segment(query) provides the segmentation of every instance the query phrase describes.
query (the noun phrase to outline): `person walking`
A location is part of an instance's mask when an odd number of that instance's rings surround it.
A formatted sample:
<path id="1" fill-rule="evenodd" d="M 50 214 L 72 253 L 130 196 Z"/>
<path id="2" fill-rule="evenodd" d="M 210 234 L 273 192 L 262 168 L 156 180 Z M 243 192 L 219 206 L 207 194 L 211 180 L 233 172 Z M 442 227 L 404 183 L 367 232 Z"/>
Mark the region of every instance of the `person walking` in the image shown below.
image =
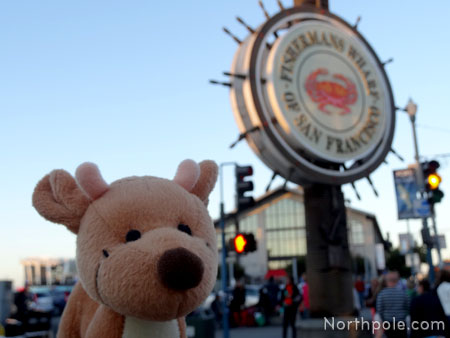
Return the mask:
<path id="1" fill-rule="evenodd" d="M 296 338 L 296 329 L 295 324 L 296 320 L 297 310 L 301 301 L 301 296 L 299 291 L 293 280 L 292 276 L 288 276 L 287 284 L 285 288 L 282 292 L 283 320 L 283 327 L 282 332 L 283 338 L 287 338 L 287 330 L 290 326 L 292 330 L 292 337 Z"/>
<path id="2" fill-rule="evenodd" d="M 412 322 L 411 338 L 421 338 L 437 336 L 450 337 L 450 321 L 449 321 L 445 311 L 445 307 L 448 306 L 448 301 L 443 303 L 439 296 L 439 289 L 447 284 L 450 286 L 450 275 L 444 271 L 440 276 L 436 289 L 431 289 L 428 280 L 423 280 L 419 282 L 419 288 L 418 286 L 419 295 L 411 301 L 411 324 Z"/>
<path id="3" fill-rule="evenodd" d="M 232 299 L 230 303 L 230 323 L 231 327 L 236 327 L 241 325 L 242 319 L 242 311 L 245 305 L 246 293 L 245 286 L 242 280 L 238 280 L 233 290 L 232 295 Z"/>
<path id="4" fill-rule="evenodd" d="M 301 289 L 300 287 L 302 298 L 301 307 L 300 305 L 301 315 L 302 319 L 308 319 L 310 316 L 309 309 L 310 311 L 309 294 L 309 286 L 308 286 L 306 273 L 302 273 L 302 278 L 303 282 L 301 284 Z"/>
<path id="5" fill-rule="evenodd" d="M 354 288 L 357 292 L 359 304 L 359 309 L 361 309 L 364 307 L 365 289 L 365 284 L 360 275 L 358 275 L 354 284 Z"/>
<path id="6" fill-rule="evenodd" d="M 378 278 L 372 278 L 371 283 L 365 303 L 365 306 L 369 308 L 371 310 L 372 318 L 373 318 L 375 314 L 376 298 L 378 294 L 381 290 L 381 284 Z"/>
<path id="7" fill-rule="evenodd" d="M 273 276 L 271 276 L 268 282 L 265 286 L 265 288 L 269 297 L 270 303 L 270 311 L 269 315 L 272 316 L 275 312 L 276 307 L 279 303 L 279 297 L 280 289 Z"/>
<path id="8" fill-rule="evenodd" d="M 409 313 L 409 299 L 404 289 L 398 288 L 399 276 L 398 272 L 394 271 L 389 271 L 386 276 L 386 287 L 378 295 L 376 301 L 376 311 L 380 316 L 385 328 L 384 334 L 389 338 L 393 337 L 406 338 L 407 336 L 407 331 L 406 318 Z"/>

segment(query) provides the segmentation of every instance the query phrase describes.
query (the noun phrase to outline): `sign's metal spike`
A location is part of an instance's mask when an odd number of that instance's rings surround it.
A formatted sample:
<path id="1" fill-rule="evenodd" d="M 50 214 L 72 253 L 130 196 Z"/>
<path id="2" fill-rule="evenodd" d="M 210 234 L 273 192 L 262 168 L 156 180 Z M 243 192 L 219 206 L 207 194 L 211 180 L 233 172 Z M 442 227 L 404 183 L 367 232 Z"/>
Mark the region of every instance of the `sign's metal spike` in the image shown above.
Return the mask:
<path id="1" fill-rule="evenodd" d="M 381 64 L 384 66 L 385 66 L 390 63 L 394 61 L 394 59 L 392 58 L 390 58 Z"/>
<path id="2" fill-rule="evenodd" d="M 265 190 L 265 192 L 268 192 L 269 191 L 272 184 L 275 179 L 279 174 L 275 171 L 274 171 L 272 176 Z"/>
<path id="3" fill-rule="evenodd" d="M 358 200 L 361 200 L 361 197 L 358 191 L 357 190 L 354 182 L 351 182 L 351 185 L 355 193 Z"/>
<path id="4" fill-rule="evenodd" d="M 239 134 L 238 139 L 234 142 L 231 144 L 229 148 L 231 149 L 242 140 L 245 139 L 247 135 L 261 129 L 257 126 L 253 128 L 244 132 L 244 133 Z"/>
<path id="5" fill-rule="evenodd" d="M 361 20 L 361 16 L 358 16 L 354 25 L 353 24 L 353 28 L 356 30 L 357 29 L 359 24 Z"/>
<path id="6" fill-rule="evenodd" d="M 376 197 L 379 197 L 379 195 L 370 177 L 371 176 L 366 176 L 366 178 L 372 188 L 373 191 Z"/>
<path id="7" fill-rule="evenodd" d="M 241 74 L 236 74 L 228 72 L 223 72 L 223 75 L 231 77 L 245 80 L 247 77 L 247 75 Z"/>
<path id="8" fill-rule="evenodd" d="M 277 0 L 277 3 L 281 11 L 282 10 L 283 11 L 284 9 L 285 11 L 285 9 L 281 1 L 279 0 Z"/>
<path id="9" fill-rule="evenodd" d="M 235 41 L 239 44 L 242 44 L 242 41 L 232 33 L 225 27 L 223 27 L 223 31 L 228 35 Z"/>
<path id="10" fill-rule="evenodd" d="M 270 16 L 266 10 L 264 5 L 262 1 L 260 0 L 258 2 L 260 7 L 262 10 L 264 14 L 264 15 L 268 21 L 270 18 Z"/>
<path id="11" fill-rule="evenodd" d="M 213 80 L 209 80 L 209 83 L 216 85 L 220 85 L 230 87 L 232 87 L 232 84 L 228 82 L 224 82 Z"/>
<path id="12" fill-rule="evenodd" d="M 399 159 L 399 160 L 403 162 L 405 161 L 403 157 L 399 154 L 398 154 L 392 147 L 390 151 Z"/>
<path id="13" fill-rule="evenodd" d="M 246 28 L 251 34 L 255 33 L 255 30 L 246 23 L 242 18 L 238 16 L 237 18 L 236 16 L 236 20 Z"/>

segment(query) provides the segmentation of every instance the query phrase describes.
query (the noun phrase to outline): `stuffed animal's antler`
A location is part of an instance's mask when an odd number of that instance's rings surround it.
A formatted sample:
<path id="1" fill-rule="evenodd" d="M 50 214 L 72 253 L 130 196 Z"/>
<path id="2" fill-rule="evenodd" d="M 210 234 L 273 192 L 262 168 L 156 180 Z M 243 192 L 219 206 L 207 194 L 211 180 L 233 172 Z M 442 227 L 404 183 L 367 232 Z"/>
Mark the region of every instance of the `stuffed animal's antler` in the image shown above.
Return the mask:
<path id="1" fill-rule="evenodd" d="M 86 194 L 93 200 L 94 200 L 102 196 L 109 189 L 109 185 L 104 181 L 97 166 L 93 163 L 85 162 L 78 167 L 76 171 L 76 178 L 79 185 Z"/>
<path id="2" fill-rule="evenodd" d="M 176 174 L 173 180 L 175 182 L 184 188 L 188 191 L 191 192 L 198 180 L 200 176 L 200 166 L 192 160 L 188 159 L 183 161 L 182 161 L 178 167 Z"/>

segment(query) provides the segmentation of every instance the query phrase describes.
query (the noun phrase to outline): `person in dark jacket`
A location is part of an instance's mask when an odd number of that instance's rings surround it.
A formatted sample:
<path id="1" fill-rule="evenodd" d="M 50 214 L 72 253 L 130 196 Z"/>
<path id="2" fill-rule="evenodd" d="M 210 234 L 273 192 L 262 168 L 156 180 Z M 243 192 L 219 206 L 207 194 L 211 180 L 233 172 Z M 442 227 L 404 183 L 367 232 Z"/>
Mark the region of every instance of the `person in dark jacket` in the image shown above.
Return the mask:
<path id="1" fill-rule="evenodd" d="M 271 309 L 270 307 L 270 316 L 274 313 L 279 301 L 279 295 L 280 289 L 278 285 L 275 281 L 273 276 L 271 276 L 268 282 L 264 287 L 267 291 L 269 297 Z"/>
<path id="2" fill-rule="evenodd" d="M 419 281 L 419 293 L 422 292 L 421 294 L 413 299 L 411 303 L 410 316 L 411 314 L 411 338 L 422 338 L 434 336 L 439 336 L 450 337 L 450 324 L 437 294 L 437 288 L 433 289 L 430 289 L 430 283 L 426 280 Z M 438 283 L 438 287 L 445 280 L 441 279 Z M 425 325 L 421 325 L 422 322 Z"/>
<path id="3" fill-rule="evenodd" d="M 246 292 L 245 287 L 242 281 L 238 281 L 233 289 L 232 298 L 230 305 L 230 322 L 232 327 L 239 326 L 241 325 L 242 318 L 241 317 L 241 310 L 243 310 L 245 303 L 246 296 Z"/>
<path id="4" fill-rule="evenodd" d="M 24 324 L 25 325 L 27 321 L 29 309 L 28 311 L 28 303 L 30 299 L 28 291 L 28 287 L 27 284 L 24 288 L 20 288 L 14 296 L 14 303 L 16 307 L 16 312 L 14 316 L 14 318 L 18 320 Z"/>

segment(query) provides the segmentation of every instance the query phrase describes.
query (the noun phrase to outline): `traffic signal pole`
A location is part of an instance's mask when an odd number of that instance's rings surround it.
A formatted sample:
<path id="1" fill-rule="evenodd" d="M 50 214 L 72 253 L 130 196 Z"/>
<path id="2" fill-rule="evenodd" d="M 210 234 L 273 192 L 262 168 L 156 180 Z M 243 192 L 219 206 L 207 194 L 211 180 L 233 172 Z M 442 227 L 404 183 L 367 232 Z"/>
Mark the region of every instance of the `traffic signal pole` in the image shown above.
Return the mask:
<path id="1" fill-rule="evenodd" d="M 219 169 L 220 193 L 220 217 L 221 239 L 222 246 L 221 255 L 221 284 L 223 293 L 222 306 L 222 316 L 223 334 L 223 338 L 229 338 L 229 324 L 228 320 L 229 314 L 228 307 L 226 302 L 227 298 L 227 279 L 228 281 L 226 258 L 227 256 L 225 238 L 225 218 L 224 203 L 223 174 L 223 167 L 231 165 L 237 166 L 235 162 L 225 162 L 220 164 Z"/>
<path id="2" fill-rule="evenodd" d="M 425 183 L 421 166 L 418 145 L 415 120 L 416 120 L 417 105 L 410 99 L 405 110 L 410 118 L 412 129 L 415 155 L 415 159 L 417 164 L 417 171 L 418 185 L 422 198 L 425 198 Z M 435 275 L 431 252 L 432 246 L 429 240 L 430 238 L 427 217 L 422 217 L 422 235 L 424 243 L 427 248 L 427 260 L 429 267 L 429 278 L 430 284 L 433 284 L 435 280 Z"/>
<path id="3" fill-rule="evenodd" d="M 441 249 L 438 234 L 436 222 L 436 218 L 434 204 L 433 204 L 429 207 L 431 207 L 431 215 L 432 227 L 435 235 L 435 239 L 436 239 L 434 244 L 435 244 L 438 255 L 438 265 L 441 270 L 443 267 L 443 262 L 442 260 Z"/>

